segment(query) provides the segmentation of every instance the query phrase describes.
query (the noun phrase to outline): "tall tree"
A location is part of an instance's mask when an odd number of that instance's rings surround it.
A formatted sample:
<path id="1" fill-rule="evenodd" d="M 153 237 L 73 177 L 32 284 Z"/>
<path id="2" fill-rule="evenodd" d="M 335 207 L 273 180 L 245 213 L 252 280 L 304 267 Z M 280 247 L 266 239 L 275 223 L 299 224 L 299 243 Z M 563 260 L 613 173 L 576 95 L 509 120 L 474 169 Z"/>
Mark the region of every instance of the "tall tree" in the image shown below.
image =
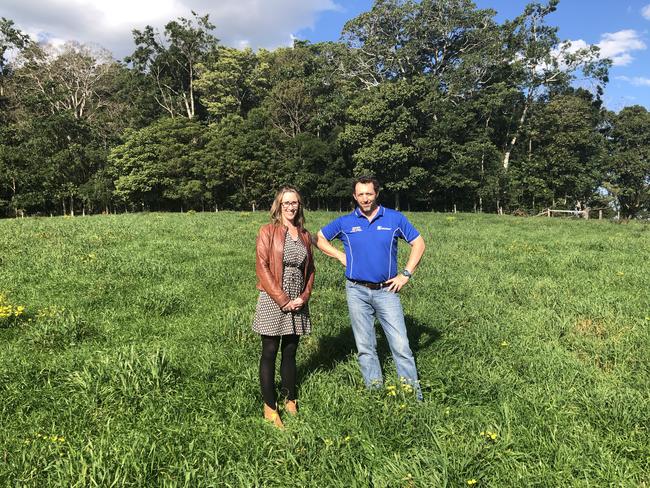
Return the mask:
<path id="1" fill-rule="evenodd" d="M 272 201 L 274 189 L 280 185 L 290 183 L 292 175 L 285 168 L 283 150 L 283 139 L 269 121 L 269 114 L 262 108 L 255 108 L 250 111 L 246 119 L 234 114 L 229 115 L 217 123 L 211 125 L 207 134 L 207 144 L 200 164 L 215 203 L 232 208 L 246 208 L 254 210 Z"/>
<path id="2" fill-rule="evenodd" d="M 611 61 L 601 59 L 598 46 L 592 46 L 577 50 L 572 47 L 570 42 L 560 42 L 557 32 L 558 28 L 547 25 L 546 17 L 557 9 L 559 0 L 549 0 L 548 4 L 532 3 L 527 6 L 523 14 L 511 21 L 506 21 L 503 26 L 505 51 L 503 56 L 511 71 L 510 81 L 520 90 L 521 97 L 513 116 L 513 120 L 503 151 L 502 164 L 505 171 L 509 169 L 512 152 L 527 122 L 532 109 L 539 97 L 547 94 L 549 90 L 568 87 L 579 71 L 582 75 L 598 84 L 597 92 L 602 94 L 602 87 L 608 80 L 608 71 Z"/>
<path id="3" fill-rule="evenodd" d="M 220 46 L 216 52 L 213 60 L 207 61 L 199 67 L 199 76 L 195 83 L 196 88 L 200 93 L 200 98 L 210 116 L 220 119 L 229 114 L 233 113 L 245 117 L 249 110 L 259 105 L 268 89 L 269 83 L 269 70 L 268 53 L 261 49 L 257 54 L 249 48 L 242 50 Z"/>
<path id="4" fill-rule="evenodd" d="M 135 69 L 151 77 L 156 87 L 156 102 L 172 117 L 183 115 L 190 119 L 197 115 L 197 96 L 195 84 L 198 76 L 197 66 L 208 59 L 217 47 L 219 41 L 211 32 L 215 27 L 209 20 L 209 15 L 199 16 L 193 11 L 193 19 L 180 18 L 165 25 L 163 37 L 149 24 L 144 30 L 133 30 L 134 41 L 137 49 L 125 61 L 132 64 Z"/>
<path id="5" fill-rule="evenodd" d="M 422 94 L 423 83 L 416 83 L 405 80 L 386 83 L 366 92 L 352 104 L 348 112 L 349 121 L 339 139 L 354 160 L 354 174 L 373 174 L 381 179 L 386 189 L 392 193 L 395 199 L 395 206 L 399 207 L 399 194 L 416 187 L 424 173 L 419 164 L 420 159 L 414 139 L 418 132 L 418 123 L 419 117 L 417 101 Z"/>
<path id="6" fill-rule="evenodd" d="M 518 152 L 519 163 L 517 168 L 513 168 L 513 186 L 521 197 L 517 206 L 531 208 L 537 205 L 554 206 L 558 201 L 572 209 L 579 202 L 579 206 L 586 206 L 601 184 L 603 175 L 604 138 L 601 132 L 603 124 L 603 113 L 598 100 L 594 100 L 593 95 L 585 90 L 579 89 L 551 95 L 549 100 L 539 104 L 532 113 L 527 130 L 522 136 L 525 142 Z"/>
<path id="7" fill-rule="evenodd" d="M 91 47 L 75 42 L 67 42 L 61 50 L 49 45 L 43 46 L 35 45 L 24 53 L 23 65 L 17 74 L 23 90 L 34 100 L 39 99 L 45 110 L 51 114 L 68 111 L 76 119 L 91 119 L 97 112 L 108 104 L 111 94 L 110 78 L 117 66 L 109 52 L 101 48 Z"/>
<path id="8" fill-rule="evenodd" d="M 122 202 L 135 209 L 153 208 L 174 209 L 200 208 L 205 202 L 205 187 L 196 168 L 197 161 L 201 158 L 201 151 L 204 145 L 203 126 L 197 122 L 182 118 L 164 118 L 145 128 L 127 133 L 124 144 L 116 147 L 111 151 L 109 158 L 109 173 L 114 177 L 115 195 Z"/>
<path id="9" fill-rule="evenodd" d="M 5 80 L 11 73 L 11 64 L 7 57 L 7 53 L 13 50 L 21 50 L 27 47 L 31 42 L 29 36 L 16 28 L 13 21 L 2 16 L 0 19 L 0 102 L 5 95 Z"/>
<path id="10" fill-rule="evenodd" d="M 644 211 L 650 211 L 650 112 L 639 105 L 625 108 L 611 118 L 611 127 L 609 131 L 610 155 L 610 164 L 605 186 L 617 199 L 622 217 L 627 218 L 635 217 Z"/>

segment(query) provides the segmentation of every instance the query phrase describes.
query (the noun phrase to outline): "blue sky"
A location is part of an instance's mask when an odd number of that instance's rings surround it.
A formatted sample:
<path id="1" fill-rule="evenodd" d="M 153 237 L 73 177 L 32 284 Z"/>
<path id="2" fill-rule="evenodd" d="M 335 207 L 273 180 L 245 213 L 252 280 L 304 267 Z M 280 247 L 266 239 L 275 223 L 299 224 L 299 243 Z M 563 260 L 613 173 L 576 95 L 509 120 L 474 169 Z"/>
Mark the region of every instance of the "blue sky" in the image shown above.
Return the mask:
<path id="1" fill-rule="evenodd" d="M 650 0 L 561 0 L 556 11 L 548 16 L 548 23 L 559 28 L 559 35 L 562 40 L 570 40 L 577 44 L 581 41 L 587 44 L 602 44 L 601 49 L 614 57 L 615 63 L 610 72 L 610 81 L 605 90 L 605 104 L 609 109 L 617 111 L 626 106 L 638 104 L 650 109 Z M 369 10 L 373 2 L 369 0 L 348 0 L 338 2 L 341 6 L 340 10 L 329 10 L 319 14 L 313 27 L 303 29 L 296 33 L 297 37 L 316 41 L 337 39 L 345 22 L 362 12 Z M 500 22 L 506 19 L 511 19 L 522 13 L 529 0 L 474 0 L 479 8 L 490 8 L 497 11 L 496 19 Z M 645 18 L 643 14 L 644 6 L 647 10 Z"/>
<path id="2" fill-rule="evenodd" d="M 291 45 L 295 37 L 312 41 L 337 40 L 346 21 L 371 8 L 372 0 L 5 0 L 0 0 L 0 16 L 14 20 L 19 28 L 34 38 L 58 46 L 69 40 L 97 44 L 110 50 L 118 60 L 133 52 L 132 28 L 143 29 L 147 24 L 159 28 L 176 17 L 191 17 L 191 11 L 209 15 L 216 27 L 215 33 L 223 44 L 236 47 L 272 48 Z M 599 44 L 606 55 L 615 60 L 605 94 L 606 107 L 617 111 L 625 106 L 640 104 L 650 109 L 650 0 L 560 0 L 558 10 L 549 16 L 549 23 L 558 27 L 560 39 L 573 41 L 575 45 Z M 474 0 L 480 8 L 491 8 L 497 11 L 498 22 L 521 14 L 529 0 Z"/>

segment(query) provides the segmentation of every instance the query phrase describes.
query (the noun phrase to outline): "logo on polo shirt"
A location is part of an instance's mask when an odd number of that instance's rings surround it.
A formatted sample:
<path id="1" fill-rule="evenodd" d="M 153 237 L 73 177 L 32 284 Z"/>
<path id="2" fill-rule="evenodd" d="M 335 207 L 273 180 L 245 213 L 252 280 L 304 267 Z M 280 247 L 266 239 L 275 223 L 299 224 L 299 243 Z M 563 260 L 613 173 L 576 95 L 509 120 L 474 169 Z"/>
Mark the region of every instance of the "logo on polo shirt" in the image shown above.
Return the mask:
<path id="1" fill-rule="evenodd" d="M 392 228 L 388 227 L 384 227 L 380 225 L 378 225 L 377 228 L 377 230 L 392 230 Z"/>
<path id="2" fill-rule="evenodd" d="M 362 227 L 360 226 L 355 226 L 349 231 L 352 233 L 356 232 L 360 232 L 362 231 Z"/>

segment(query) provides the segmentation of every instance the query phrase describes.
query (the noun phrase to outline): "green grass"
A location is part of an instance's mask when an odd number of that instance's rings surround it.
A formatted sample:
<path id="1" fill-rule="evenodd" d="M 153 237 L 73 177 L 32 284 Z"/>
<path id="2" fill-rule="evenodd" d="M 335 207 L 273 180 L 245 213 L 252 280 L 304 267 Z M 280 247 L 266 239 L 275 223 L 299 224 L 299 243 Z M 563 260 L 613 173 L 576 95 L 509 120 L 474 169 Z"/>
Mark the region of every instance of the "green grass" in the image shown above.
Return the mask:
<path id="1" fill-rule="evenodd" d="M 314 333 L 300 342 L 299 355 L 301 413 L 281 433 L 263 422 L 257 375 L 259 339 L 250 329 L 255 304 L 254 239 L 266 213 L 221 213 L 215 214 L 159 214 L 0 220 L 0 289 L 6 305 L 26 307 L 18 317 L 0 319 L 0 486 L 289 486 L 460 487 L 475 479 L 477 486 L 650 486 L 650 455 L 650 358 L 650 227 L 643 224 L 477 215 L 411 214 L 429 245 L 422 265 L 401 296 L 426 396 L 422 405 L 400 391 L 394 398 L 385 390 L 370 393 L 363 390 L 345 305 L 342 268 L 318 253 L 316 282 L 311 307 Z M 379 342 L 388 382 L 396 379 L 384 339 Z M 315 230 L 337 214 L 309 213 L 309 228 Z"/>

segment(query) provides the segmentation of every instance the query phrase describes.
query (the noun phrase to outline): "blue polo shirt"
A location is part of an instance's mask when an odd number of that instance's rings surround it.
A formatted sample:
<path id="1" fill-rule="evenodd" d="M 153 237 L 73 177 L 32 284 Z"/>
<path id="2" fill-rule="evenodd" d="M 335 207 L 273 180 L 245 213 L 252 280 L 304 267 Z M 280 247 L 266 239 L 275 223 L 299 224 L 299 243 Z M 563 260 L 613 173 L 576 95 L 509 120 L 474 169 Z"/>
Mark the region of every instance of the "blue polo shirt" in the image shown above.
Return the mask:
<path id="1" fill-rule="evenodd" d="M 420 234 L 404 215 L 398 211 L 386 208 L 380 205 L 377 212 L 372 221 L 368 220 L 358 208 L 349 214 L 339 217 L 321 229 L 322 234 L 328 241 L 338 237 L 343 243 L 347 263 L 345 275 L 349 279 L 379 283 L 387 280 L 396 276 L 398 272 L 397 263 L 397 253 L 398 239 L 401 238 L 410 243 L 417 238 Z"/>

